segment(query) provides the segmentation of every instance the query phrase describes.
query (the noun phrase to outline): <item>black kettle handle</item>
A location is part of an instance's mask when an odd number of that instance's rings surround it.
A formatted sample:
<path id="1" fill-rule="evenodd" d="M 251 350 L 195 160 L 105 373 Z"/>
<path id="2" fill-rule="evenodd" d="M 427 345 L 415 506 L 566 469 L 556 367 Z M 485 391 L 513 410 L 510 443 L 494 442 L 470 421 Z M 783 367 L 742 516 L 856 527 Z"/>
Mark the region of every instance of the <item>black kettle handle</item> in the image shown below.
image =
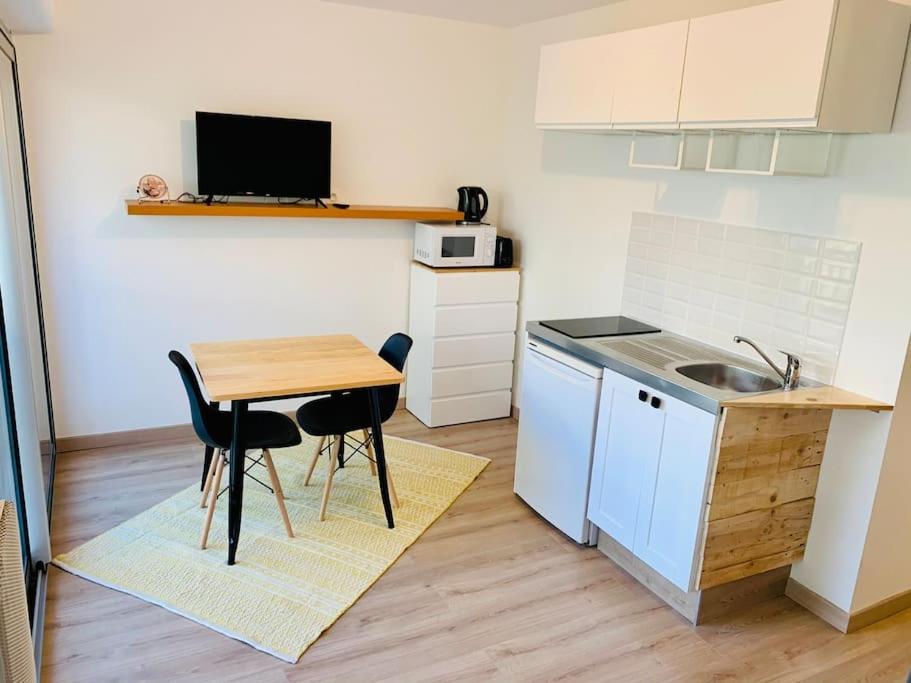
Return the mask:
<path id="1" fill-rule="evenodd" d="M 479 218 L 483 218 L 486 214 L 489 206 L 489 199 L 487 194 L 484 188 L 476 188 L 483 199 L 483 208 L 479 207 Z"/>

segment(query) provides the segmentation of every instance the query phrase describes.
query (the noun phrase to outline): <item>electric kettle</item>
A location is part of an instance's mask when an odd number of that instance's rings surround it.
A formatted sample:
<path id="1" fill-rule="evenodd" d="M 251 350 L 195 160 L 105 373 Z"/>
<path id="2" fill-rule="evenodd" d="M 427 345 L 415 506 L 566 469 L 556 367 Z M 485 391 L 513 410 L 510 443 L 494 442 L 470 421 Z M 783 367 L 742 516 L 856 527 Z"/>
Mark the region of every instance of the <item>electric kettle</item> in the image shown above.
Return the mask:
<path id="1" fill-rule="evenodd" d="M 475 223 L 480 223 L 484 217 L 488 209 L 489 201 L 487 193 L 481 187 L 474 187 L 466 186 L 458 188 L 459 199 L 458 210 L 464 213 L 464 222 Z"/>

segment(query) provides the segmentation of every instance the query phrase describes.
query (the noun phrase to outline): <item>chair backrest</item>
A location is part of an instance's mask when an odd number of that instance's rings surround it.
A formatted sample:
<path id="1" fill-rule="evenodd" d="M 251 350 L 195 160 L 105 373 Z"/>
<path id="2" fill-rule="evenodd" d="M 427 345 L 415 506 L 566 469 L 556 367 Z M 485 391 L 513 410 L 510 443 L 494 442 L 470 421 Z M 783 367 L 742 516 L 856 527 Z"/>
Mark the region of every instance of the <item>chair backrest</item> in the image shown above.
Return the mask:
<path id="1" fill-rule="evenodd" d="M 204 399 L 195 373 L 187 359 L 178 351 L 172 349 L 167 356 L 178 369 L 186 391 L 190 406 L 193 427 L 198 437 L 207 445 L 218 448 L 225 446 L 217 442 L 213 436 L 216 432 L 214 425 L 215 416 L 217 409 L 210 406 Z"/>
<path id="2" fill-rule="evenodd" d="M 403 369 L 414 341 L 407 335 L 403 333 L 396 333 L 389 337 L 379 352 L 380 357 L 401 373 Z M 401 384 L 380 388 L 379 393 L 379 398 L 381 418 L 383 422 L 390 419 L 396 408 L 399 397 Z"/>

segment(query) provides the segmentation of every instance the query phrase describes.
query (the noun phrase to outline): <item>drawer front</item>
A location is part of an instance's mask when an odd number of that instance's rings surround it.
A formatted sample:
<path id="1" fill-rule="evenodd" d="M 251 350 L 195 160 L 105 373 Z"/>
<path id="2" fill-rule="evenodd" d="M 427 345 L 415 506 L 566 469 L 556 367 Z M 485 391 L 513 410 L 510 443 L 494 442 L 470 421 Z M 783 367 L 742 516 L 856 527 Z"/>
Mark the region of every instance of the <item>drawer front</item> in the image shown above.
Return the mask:
<path id="1" fill-rule="evenodd" d="M 447 338 L 434 340 L 433 347 L 433 368 L 441 368 L 486 363 L 513 361 L 515 349 L 515 333 L 505 333 L 464 338 L 460 337 Z"/>
<path id="2" fill-rule="evenodd" d="M 514 303 L 518 300 L 519 282 L 519 276 L 517 272 L 493 272 L 489 273 L 445 273 L 437 276 L 436 305 L 478 304 L 504 302 Z"/>
<path id="3" fill-rule="evenodd" d="M 511 362 L 489 365 L 437 369 L 432 372 L 432 387 L 431 396 L 435 398 L 484 393 L 512 388 L 513 366 Z"/>
<path id="4" fill-rule="evenodd" d="M 513 303 L 494 304 L 463 306 L 455 306 L 435 309 L 434 337 L 442 337 L 463 335 L 486 334 L 504 332 L 515 332 L 517 317 L 517 305 Z"/>
<path id="5" fill-rule="evenodd" d="M 509 417 L 511 409 L 511 391 L 507 390 L 492 393 L 435 399 L 431 401 L 431 426 L 433 427 Z"/>

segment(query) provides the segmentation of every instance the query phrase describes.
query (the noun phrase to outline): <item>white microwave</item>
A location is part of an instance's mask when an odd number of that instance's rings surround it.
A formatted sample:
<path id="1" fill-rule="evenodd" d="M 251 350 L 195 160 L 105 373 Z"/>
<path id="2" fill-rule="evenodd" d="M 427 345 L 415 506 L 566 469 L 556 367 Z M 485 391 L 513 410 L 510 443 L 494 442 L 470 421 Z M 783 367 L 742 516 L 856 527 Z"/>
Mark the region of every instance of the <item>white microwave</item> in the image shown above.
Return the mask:
<path id="1" fill-rule="evenodd" d="M 490 266 L 494 264 L 497 231 L 495 226 L 480 224 L 467 224 L 447 223 L 443 224 L 417 223 L 415 229 L 413 259 L 432 267 L 467 267 Z"/>

